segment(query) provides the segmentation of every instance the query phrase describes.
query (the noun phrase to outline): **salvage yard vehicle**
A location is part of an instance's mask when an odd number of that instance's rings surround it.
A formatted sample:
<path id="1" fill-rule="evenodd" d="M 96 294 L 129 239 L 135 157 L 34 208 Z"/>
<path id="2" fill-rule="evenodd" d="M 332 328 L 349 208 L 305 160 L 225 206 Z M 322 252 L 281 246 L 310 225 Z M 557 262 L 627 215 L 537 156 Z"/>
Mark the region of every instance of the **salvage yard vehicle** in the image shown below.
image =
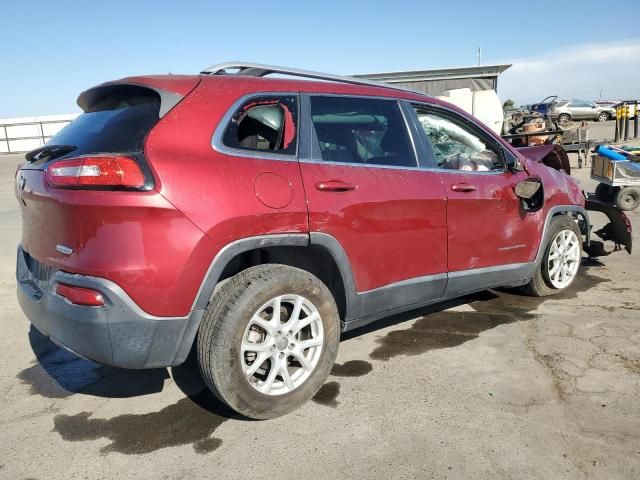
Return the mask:
<path id="1" fill-rule="evenodd" d="M 548 96 L 539 103 L 532 105 L 531 111 L 543 115 L 547 115 L 561 123 L 566 123 L 570 121 L 585 120 L 592 120 L 601 122 L 614 119 L 616 114 L 615 107 L 604 105 L 599 105 L 591 101 L 575 99 L 567 100 L 558 100 L 556 96 Z"/>
<path id="2" fill-rule="evenodd" d="M 231 63 L 212 66 L 198 75 L 138 76 L 105 83 L 81 93 L 77 101 L 84 113 L 42 147 L 29 153 L 16 175 L 16 194 L 22 210 L 22 238 L 17 257 L 18 300 L 34 327 L 57 344 L 93 361 L 125 368 L 155 368 L 181 365 L 194 347 L 204 381 L 220 400 L 247 417 L 262 419 L 289 413 L 310 399 L 326 381 L 337 354 L 340 334 L 386 316 L 499 285 L 520 288 L 528 295 L 546 296 L 564 291 L 574 283 L 591 232 L 583 194 L 576 180 L 553 165 L 549 152 L 530 148 L 518 151 L 476 119 L 456 107 L 425 95 L 365 80 L 273 66 Z M 301 78 L 263 78 L 273 73 Z"/>
<path id="3" fill-rule="evenodd" d="M 560 123 L 565 123 L 574 120 L 593 120 L 601 122 L 613 119 L 616 115 L 614 107 L 604 106 L 598 105 L 590 101 L 573 99 L 571 100 L 563 100 L 553 103 L 549 113 L 552 118 L 557 118 Z"/>

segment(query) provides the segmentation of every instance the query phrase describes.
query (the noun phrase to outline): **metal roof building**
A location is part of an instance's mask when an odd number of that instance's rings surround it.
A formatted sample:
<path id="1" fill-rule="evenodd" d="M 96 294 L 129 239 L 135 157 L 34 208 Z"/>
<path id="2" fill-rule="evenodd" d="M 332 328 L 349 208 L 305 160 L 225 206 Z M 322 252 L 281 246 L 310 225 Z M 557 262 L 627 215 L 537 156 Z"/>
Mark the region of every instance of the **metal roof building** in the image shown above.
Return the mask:
<path id="1" fill-rule="evenodd" d="M 425 70 L 378 73 L 352 75 L 353 77 L 374 80 L 392 84 L 424 92 L 433 96 L 443 95 L 447 90 L 463 88 L 468 88 L 472 91 L 497 90 L 498 76 L 510 67 L 510 63 L 501 65 L 491 65 Z"/>

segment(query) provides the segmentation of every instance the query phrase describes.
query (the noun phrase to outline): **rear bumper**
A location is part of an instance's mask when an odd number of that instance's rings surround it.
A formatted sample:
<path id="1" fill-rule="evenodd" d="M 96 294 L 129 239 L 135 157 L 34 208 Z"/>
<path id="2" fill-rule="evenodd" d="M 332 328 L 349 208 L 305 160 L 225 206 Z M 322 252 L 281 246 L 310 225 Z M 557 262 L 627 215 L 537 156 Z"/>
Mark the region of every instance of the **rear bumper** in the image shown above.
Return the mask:
<path id="1" fill-rule="evenodd" d="M 101 363 L 118 367 L 137 369 L 175 366 L 183 363 L 189 352 L 204 310 L 193 310 L 187 317 L 158 317 L 147 314 L 117 285 L 105 279 L 72 274 L 50 268 L 32 259 L 22 248 L 18 248 L 16 273 L 18 301 L 27 317 L 38 330 L 56 343 L 81 356 Z M 58 282 L 101 291 L 106 306 L 94 307 L 75 305 L 54 292 Z"/>

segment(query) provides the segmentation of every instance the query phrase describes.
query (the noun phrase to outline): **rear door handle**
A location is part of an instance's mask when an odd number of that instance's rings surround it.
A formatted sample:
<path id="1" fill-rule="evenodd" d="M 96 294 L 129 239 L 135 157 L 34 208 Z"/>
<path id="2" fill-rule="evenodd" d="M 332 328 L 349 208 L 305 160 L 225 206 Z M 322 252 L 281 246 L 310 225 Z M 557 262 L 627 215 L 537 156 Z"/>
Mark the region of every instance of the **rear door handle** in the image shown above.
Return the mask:
<path id="1" fill-rule="evenodd" d="M 356 189 L 356 185 L 351 184 L 340 180 L 330 180 L 328 181 L 321 181 L 315 183 L 315 188 L 321 191 L 340 192 L 351 191 Z"/>
<path id="2" fill-rule="evenodd" d="M 455 184 L 451 185 L 451 190 L 458 192 L 472 192 L 477 190 L 476 186 L 464 183 L 458 183 L 460 184 Z"/>

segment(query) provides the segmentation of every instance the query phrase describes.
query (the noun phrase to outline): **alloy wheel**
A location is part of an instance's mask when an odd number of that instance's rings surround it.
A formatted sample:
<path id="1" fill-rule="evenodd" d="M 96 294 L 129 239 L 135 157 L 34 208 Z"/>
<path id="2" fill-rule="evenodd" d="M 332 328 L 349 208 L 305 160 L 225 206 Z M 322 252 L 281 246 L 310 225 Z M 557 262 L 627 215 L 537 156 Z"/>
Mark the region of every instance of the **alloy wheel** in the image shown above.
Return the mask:
<path id="1" fill-rule="evenodd" d="M 300 295 L 290 294 L 276 297 L 264 304 L 253 314 L 243 334 L 240 352 L 241 365 L 245 376 L 250 385 L 261 393 L 268 395 L 283 395 L 291 392 L 303 384 L 313 372 L 319 361 L 324 341 L 324 334 L 322 320 L 318 310 L 311 301 Z"/>
<path id="2" fill-rule="evenodd" d="M 580 261 L 580 245 L 579 240 L 574 231 L 567 229 L 563 229 L 552 240 L 547 262 L 549 280 L 554 288 L 561 289 L 570 285 L 577 273 Z"/>

